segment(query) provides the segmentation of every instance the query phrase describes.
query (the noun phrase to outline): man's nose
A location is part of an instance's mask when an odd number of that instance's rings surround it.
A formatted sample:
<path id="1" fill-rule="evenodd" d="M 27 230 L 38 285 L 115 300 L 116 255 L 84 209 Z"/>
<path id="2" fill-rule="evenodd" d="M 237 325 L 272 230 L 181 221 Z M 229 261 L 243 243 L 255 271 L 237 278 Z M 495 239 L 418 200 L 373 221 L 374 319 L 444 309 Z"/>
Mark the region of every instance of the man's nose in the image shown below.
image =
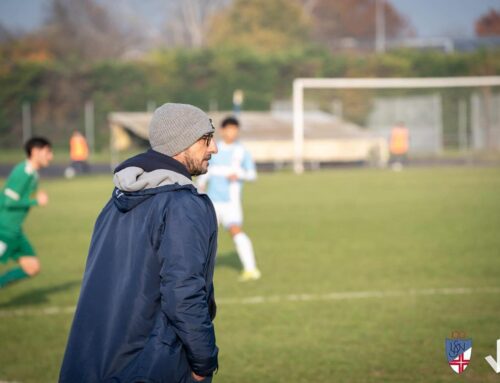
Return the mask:
<path id="1" fill-rule="evenodd" d="M 214 154 L 218 153 L 218 148 L 215 140 L 213 139 L 212 138 L 209 148 L 209 152 Z"/>

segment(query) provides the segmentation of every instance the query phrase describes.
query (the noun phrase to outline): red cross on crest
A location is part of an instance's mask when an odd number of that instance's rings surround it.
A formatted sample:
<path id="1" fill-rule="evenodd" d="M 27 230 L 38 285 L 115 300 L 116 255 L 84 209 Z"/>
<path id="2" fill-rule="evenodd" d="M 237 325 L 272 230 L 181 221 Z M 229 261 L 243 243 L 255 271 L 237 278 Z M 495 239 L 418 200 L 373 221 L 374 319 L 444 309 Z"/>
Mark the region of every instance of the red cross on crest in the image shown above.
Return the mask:
<path id="1" fill-rule="evenodd" d="M 466 359 L 464 355 L 466 354 L 464 353 L 463 353 L 458 356 L 458 357 L 451 361 L 449 363 L 450 366 L 456 366 L 458 367 L 458 371 L 457 371 L 459 374 L 463 372 L 468 365 L 470 361 L 470 359 Z M 455 370 L 456 372 L 455 368 L 451 367 Z"/>

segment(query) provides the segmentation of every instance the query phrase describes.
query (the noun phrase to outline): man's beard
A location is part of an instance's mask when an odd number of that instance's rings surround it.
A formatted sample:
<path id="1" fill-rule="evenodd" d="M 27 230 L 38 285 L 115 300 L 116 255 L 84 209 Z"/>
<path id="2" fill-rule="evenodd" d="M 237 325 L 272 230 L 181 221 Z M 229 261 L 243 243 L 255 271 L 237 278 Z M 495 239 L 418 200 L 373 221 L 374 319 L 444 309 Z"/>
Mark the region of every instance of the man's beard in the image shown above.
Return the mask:
<path id="1" fill-rule="evenodd" d="M 204 168 L 203 165 L 204 157 L 202 160 L 198 161 L 194 158 L 188 153 L 186 151 L 185 158 L 185 164 L 187 168 L 189 173 L 193 176 L 196 176 L 207 173 L 207 168 Z"/>

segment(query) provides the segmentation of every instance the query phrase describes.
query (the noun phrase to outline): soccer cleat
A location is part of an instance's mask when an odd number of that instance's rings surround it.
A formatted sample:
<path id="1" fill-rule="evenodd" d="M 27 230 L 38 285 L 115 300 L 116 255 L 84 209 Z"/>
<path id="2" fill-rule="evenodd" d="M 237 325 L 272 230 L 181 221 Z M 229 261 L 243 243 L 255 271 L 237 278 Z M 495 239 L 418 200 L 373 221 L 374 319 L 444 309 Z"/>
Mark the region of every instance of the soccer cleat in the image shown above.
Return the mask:
<path id="1" fill-rule="evenodd" d="M 255 280 L 257 280 L 261 278 L 261 274 L 259 270 L 258 269 L 255 269 L 251 270 L 246 270 L 241 273 L 238 280 L 241 282 L 245 282 Z"/>

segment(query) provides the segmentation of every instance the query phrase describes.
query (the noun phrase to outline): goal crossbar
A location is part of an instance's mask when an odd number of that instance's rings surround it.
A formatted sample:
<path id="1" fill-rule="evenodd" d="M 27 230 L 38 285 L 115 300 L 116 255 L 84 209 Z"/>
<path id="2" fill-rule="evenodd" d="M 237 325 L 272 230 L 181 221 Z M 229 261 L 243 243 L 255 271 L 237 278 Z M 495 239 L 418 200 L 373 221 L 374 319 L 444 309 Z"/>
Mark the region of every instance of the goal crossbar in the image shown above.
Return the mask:
<path id="1" fill-rule="evenodd" d="M 304 171 L 303 158 L 304 134 L 304 105 L 303 98 L 305 89 L 393 89 L 416 88 L 447 88 L 500 86 L 500 76 L 478 76 L 474 77 L 450 77 L 428 78 L 298 78 L 293 81 L 293 108 L 294 170 L 298 175 Z"/>

